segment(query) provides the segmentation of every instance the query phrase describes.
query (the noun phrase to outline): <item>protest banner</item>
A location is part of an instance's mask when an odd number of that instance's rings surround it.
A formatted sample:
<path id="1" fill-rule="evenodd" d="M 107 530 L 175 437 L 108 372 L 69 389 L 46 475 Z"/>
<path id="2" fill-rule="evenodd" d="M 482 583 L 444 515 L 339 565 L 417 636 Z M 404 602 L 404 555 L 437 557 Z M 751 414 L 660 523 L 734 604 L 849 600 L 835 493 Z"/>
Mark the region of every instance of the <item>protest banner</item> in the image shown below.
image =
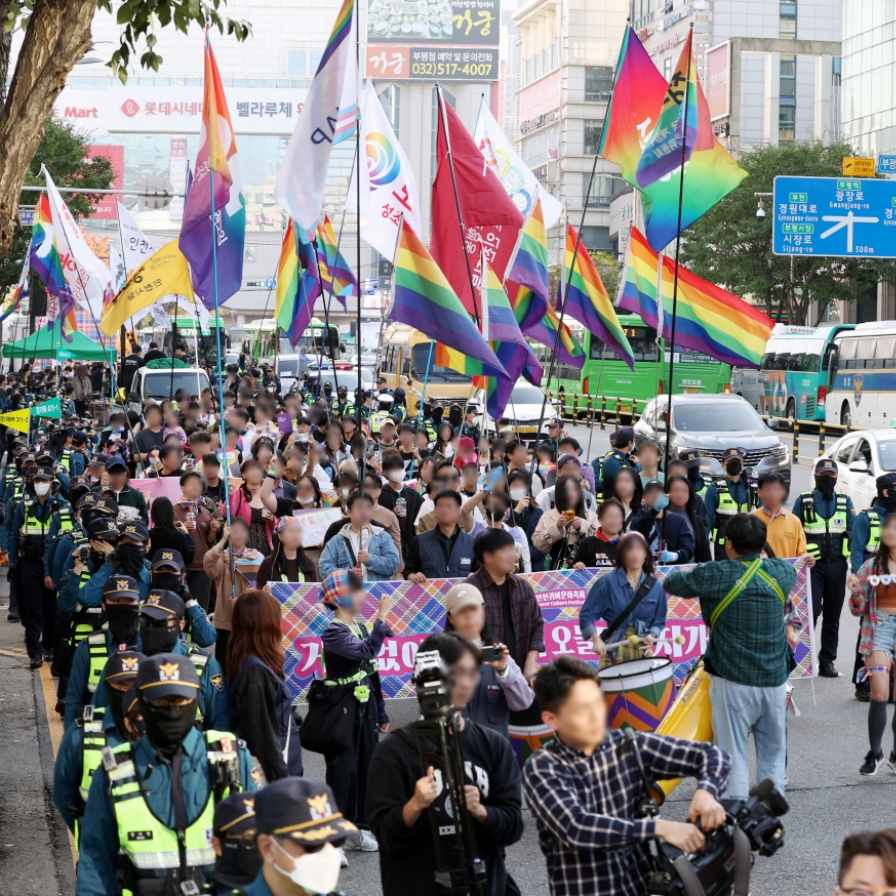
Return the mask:
<path id="1" fill-rule="evenodd" d="M 442 579 L 419 585 L 408 581 L 368 583 L 363 615 L 368 620 L 375 615 L 380 594 L 391 593 L 395 599 L 388 623 L 395 637 L 387 639 L 377 660 L 384 695 L 388 698 L 412 697 L 415 691 L 410 681 L 418 646 L 428 635 L 444 629 L 444 595 L 457 580 Z M 575 655 L 597 665 L 590 641 L 582 641 L 578 622 L 580 609 L 594 581 L 613 570 L 601 569 L 571 570 L 532 573 L 523 576 L 533 587 L 545 621 L 545 650 L 538 662 L 546 663 L 561 655 Z M 314 677 L 323 678 L 320 636 L 331 617 L 318 599 L 318 584 L 272 583 L 273 594 L 283 605 L 282 629 L 286 645 L 285 679 L 293 694 L 303 699 Z M 670 642 L 658 646 L 656 654 L 671 659 L 677 686 L 705 650 L 709 634 L 701 615 L 699 600 L 668 596 L 667 624 L 662 637 Z M 797 666 L 790 677 L 805 678 L 817 676 L 815 635 L 812 620 L 809 570 L 792 560 L 797 567 L 797 583 L 790 597 L 802 623 L 801 639 L 795 651 Z M 661 580 L 675 571 L 690 567 L 666 566 L 657 568 L 656 575 Z"/>
<path id="2" fill-rule="evenodd" d="M 336 507 L 321 509 L 297 509 L 292 514 L 301 522 L 303 529 L 303 548 L 322 546 L 326 532 L 333 523 L 344 518 L 341 509 Z"/>

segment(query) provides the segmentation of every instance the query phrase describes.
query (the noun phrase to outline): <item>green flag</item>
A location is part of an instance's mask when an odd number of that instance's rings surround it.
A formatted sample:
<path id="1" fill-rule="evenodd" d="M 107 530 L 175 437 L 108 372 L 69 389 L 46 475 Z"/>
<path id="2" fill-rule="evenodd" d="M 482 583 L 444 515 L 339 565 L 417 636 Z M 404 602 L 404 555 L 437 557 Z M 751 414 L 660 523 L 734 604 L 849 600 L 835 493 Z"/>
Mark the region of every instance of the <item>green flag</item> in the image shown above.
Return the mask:
<path id="1" fill-rule="evenodd" d="M 61 419 L 61 402 L 59 396 L 36 405 L 32 406 L 31 411 L 33 416 L 40 417 Z"/>

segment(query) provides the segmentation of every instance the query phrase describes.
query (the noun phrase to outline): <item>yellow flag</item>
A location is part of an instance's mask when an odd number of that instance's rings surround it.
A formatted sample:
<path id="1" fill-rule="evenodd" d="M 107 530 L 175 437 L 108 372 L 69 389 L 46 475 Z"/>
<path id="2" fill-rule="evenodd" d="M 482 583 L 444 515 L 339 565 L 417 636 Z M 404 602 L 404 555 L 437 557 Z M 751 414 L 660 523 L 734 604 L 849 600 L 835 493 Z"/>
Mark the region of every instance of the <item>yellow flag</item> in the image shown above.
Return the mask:
<path id="1" fill-rule="evenodd" d="M 107 336 L 114 336 L 131 317 L 154 304 L 168 294 L 177 294 L 195 300 L 187 261 L 178 246 L 179 240 L 175 238 L 150 257 L 131 275 L 123 288 L 104 309 L 100 327 Z"/>
<path id="2" fill-rule="evenodd" d="M 28 407 L 24 409 L 13 411 L 6 413 L 0 414 L 0 424 L 20 432 L 25 433 L 29 433 L 29 422 L 31 411 Z"/>

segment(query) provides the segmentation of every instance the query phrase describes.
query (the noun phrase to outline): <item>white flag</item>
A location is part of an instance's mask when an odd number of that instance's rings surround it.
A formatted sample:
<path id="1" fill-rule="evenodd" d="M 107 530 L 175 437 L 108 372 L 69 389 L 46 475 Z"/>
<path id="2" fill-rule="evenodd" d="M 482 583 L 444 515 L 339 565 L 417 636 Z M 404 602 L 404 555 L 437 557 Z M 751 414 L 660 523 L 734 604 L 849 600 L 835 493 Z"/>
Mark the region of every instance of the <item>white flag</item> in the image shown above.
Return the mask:
<path id="1" fill-rule="evenodd" d="M 110 246 L 110 271 L 112 279 L 112 285 L 115 292 L 119 292 L 124 286 L 127 280 L 127 275 L 124 264 L 121 257 L 114 246 Z"/>
<path id="2" fill-rule="evenodd" d="M 161 303 L 154 304 L 148 309 L 151 316 L 156 325 L 162 329 L 171 330 L 172 328 L 171 322 L 165 311 L 161 306 Z"/>
<path id="3" fill-rule="evenodd" d="M 143 232 L 129 211 L 122 203 L 118 201 L 117 208 L 121 236 L 123 259 L 127 272 L 134 272 L 149 257 L 155 253 L 156 249 Z"/>
<path id="4" fill-rule="evenodd" d="M 545 227 L 550 229 L 560 221 L 563 205 L 542 186 L 532 171 L 515 152 L 511 143 L 486 105 L 481 102 L 473 137 L 487 163 L 493 167 L 506 191 L 513 199 L 522 214 L 528 215 L 537 193 L 541 201 Z"/>
<path id="5" fill-rule="evenodd" d="M 44 168 L 49 200 L 55 225 L 59 249 L 66 278 L 77 303 L 89 308 L 97 322 L 102 316 L 105 300 L 112 297 L 112 278 L 108 267 L 94 254 L 55 185 L 48 171 Z"/>
<path id="6" fill-rule="evenodd" d="M 418 235 L 423 232 L 418 194 L 413 172 L 407 157 L 394 132 L 373 86 L 372 81 L 368 80 L 363 100 L 361 129 L 367 164 L 362 164 L 360 192 L 361 237 L 383 255 L 391 260 L 395 252 L 399 223 L 403 214 Z M 346 202 L 346 212 L 357 212 L 356 191 L 354 171 Z"/>
<path id="7" fill-rule="evenodd" d="M 332 146 L 350 136 L 354 129 L 350 122 L 350 112 L 357 103 L 357 77 L 355 52 L 353 0 L 344 0 L 281 164 L 274 192 L 277 203 L 309 234 L 315 231 L 319 220 Z"/>

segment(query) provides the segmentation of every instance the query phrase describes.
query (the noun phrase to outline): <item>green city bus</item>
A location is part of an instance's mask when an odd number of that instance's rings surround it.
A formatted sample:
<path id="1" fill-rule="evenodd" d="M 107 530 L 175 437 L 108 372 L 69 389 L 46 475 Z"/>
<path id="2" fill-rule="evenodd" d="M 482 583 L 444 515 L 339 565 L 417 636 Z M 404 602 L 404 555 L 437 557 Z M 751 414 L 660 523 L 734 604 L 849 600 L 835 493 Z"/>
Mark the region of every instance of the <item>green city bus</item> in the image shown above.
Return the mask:
<path id="1" fill-rule="evenodd" d="M 576 409 L 583 414 L 588 411 L 588 396 L 592 401 L 592 408 L 599 412 L 602 398 L 606 398 L 607 413 L 615 413 L 618 398 L 620 414 L 629 414 L 640 410 L 648 400 L 659 394 L 670 392 L 670 352 L 666 351 L 664 360 L 660 363 L 660 351 L 656 343 L 656 331 L 643 322 L 637 314 L 623 314 L 618 316 L 620 324 L 633 349 L 635 364 L 633 371 L 600 338 L 578 326 L 569 328 L 585 350 L 586 360 L 581 371 L 568 364 L 555 363 L 554 373 L 548 386 L 550 392 L 558 396 L 565 411 Z M 716 394 L 730 391 L 731 367 L 709 356 L 677 346 L 671 391 L 675 393 Z M 539 344 L 534 349 L 547 374 L 550 349 Z"/>

